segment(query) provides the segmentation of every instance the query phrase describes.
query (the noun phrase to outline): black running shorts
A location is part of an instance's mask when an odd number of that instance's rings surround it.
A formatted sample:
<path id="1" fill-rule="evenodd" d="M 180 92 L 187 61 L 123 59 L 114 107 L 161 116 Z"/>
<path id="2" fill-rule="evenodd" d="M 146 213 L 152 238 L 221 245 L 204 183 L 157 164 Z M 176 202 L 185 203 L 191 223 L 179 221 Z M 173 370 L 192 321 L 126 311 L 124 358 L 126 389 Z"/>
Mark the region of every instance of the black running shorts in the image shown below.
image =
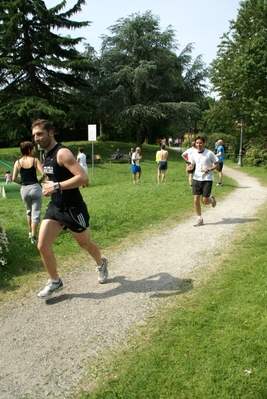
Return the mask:
<path id="1" fill-rule="evenodd" d="M 212 188 L 213 181 L 203 181 L 193 180 L 192 189 L 193 195 L 201 195 L 208 198 L 210 196 Z"/>
<path id="2" fill-rule="evenodd" d="M 84 203 L 78 207 L 70 208 L 59 209 L 50 202 L 47 207 L 44 217 L 44 219 L 56 220 L 66 229 L 70 229 L 71 231 L 79 233 L 85 231 L 89 225 L 90 216 L 87 207 L 85 203 Z"/>

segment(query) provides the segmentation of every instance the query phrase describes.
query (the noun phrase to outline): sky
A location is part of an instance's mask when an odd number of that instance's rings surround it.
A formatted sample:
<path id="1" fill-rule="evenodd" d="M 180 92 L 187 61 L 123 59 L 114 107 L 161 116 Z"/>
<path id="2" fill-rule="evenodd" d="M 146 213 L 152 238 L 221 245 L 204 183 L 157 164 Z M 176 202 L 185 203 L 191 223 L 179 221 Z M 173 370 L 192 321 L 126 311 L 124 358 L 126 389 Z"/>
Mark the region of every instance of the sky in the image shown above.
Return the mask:
<path id="1" fill-rule="evenodd" d="M 115 24 L 118 19 L 127 17 L 138 12 L 142 14 L 149 10 L 156 16 L 159 17 L 159 24 L 162 32 L 170 25 L 175 31 L 175 38 L 179 44 L 178 55 L 189 43 L 193 43 L 194 49 L 192 53 L 193 59 L 200 55 L 207 67 L 215 57 L 216 59 L 217 47 L 220 44 L 222 35 L 228 32 L 230 24 L 228 20 L 236 20 L 240 6 L 240 0 L 135 0 L 131 1 L 123 0 L 87 0 L 87 5 L 82 7 L 82 12 L 73 15 L 71 19 L 78 21 L 91 21 L 91 26 L 77 30 L 57 33 L 68 34 L 74 37 L 84 36 L 85 42 L 90 44 L 96 51 L 100 51 L 101 41 L 100 35 L 110 35 L 109 27 Z M 47 7 L 50 8 L 60 3 L 60 0 L 44 0 Z M 66 0 L 67 4 L 63 10 L 65 11 L 71 8 L 77 2 L 74 0 Z M 83 47 L 77 49 L 83 51 Z"/>

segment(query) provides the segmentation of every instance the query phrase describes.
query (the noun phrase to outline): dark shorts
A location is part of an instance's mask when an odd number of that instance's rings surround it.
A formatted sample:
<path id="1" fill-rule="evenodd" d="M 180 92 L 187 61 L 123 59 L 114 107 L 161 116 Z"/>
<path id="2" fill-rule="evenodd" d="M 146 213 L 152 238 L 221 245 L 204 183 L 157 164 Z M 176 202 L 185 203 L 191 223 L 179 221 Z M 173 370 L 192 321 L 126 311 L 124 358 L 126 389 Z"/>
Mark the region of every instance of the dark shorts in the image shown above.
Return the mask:
<path id="1" fill-rule="evenodd" d="M 217 171 L 220 172 L 222 171 L 223 167 L 223 162 L 219 162 L 217 167 Z"/>
<path id="2" fill-rule="evenodd" d="M 194 195 L 201 195 L 208 198 L 210 196 L 212 188 L 213 181 L 203 181 L 193 180 L 192 187 L 193 196 Z"/>
<path id="3" fill-rule="evenodd" d="M 131 169 L 133 174 L 140 173 L 141 173 L 141 167 L 134 164 L 133 163 Z"/>
<path id="4" fill-rule="evenodd" d="M 158 166 L 159 170 L 166 170 L 167 168 L 167 161 L 159 161 Z"/>
<path id="5" fill-rule="evenodd" d="M 89 225 L 90 215 L 89 215 L 87 207 L 85 203 L 78 207 L 72 208 L 67 208 L 60 210 L 56 207 L 50 202 L 49 202 L 43 219 L 47 219 L 54 220 L 58 221 L 65 229 L 69 229 L 72 231 L 77 233 L 85 231 Z"/>

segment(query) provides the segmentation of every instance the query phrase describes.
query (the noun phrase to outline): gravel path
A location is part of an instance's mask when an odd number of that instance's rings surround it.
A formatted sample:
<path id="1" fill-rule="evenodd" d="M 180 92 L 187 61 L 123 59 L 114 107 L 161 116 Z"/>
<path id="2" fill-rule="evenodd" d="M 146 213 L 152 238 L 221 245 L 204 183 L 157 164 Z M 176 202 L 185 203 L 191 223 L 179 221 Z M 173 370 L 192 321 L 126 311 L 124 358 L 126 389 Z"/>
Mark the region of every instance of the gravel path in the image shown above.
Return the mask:
<path id="1" fill-rule="evenodd" d="M 109 279 L 107 284 L 99 285 L 92 266 L 88 272 L 88 265 L 81 265 L 78 270 L 63 277 L 65 289 L 48 301 L 42 301 L 32 292 L 10 304 L 2 306 L 0 310 L 1 323 L 0 340 L 1 349 L 0 364 L 0 399 L 22 399 L 69 398 L 77 392 L 77 387 L 83 376 L 90 359 L 96 359 L 103 349 L 116 348 L 116 344 L 129 334 L 129 330 L 145 322 L 146 317 L 167 297 L 181 293 L 184 281 L 194 280 L 199 271 L 207 266 L 207 256 L 219 246 L 227 245 L 241 224 L 253 223 L 256 211 L 267 199 L 267 188 L 260 185 L 256 179 L 249 177 L 238 170 L 232 170 L 224 165 L 224 173 L 230 176 L 238 182 L 234 191 L 226 200 L 218 203 L 216 208 L 208 208 L 204 213 L 204 226 L 193 228 L 195 216 L 182 223 L 177 222 L 175 227 L 163 234 L 151 236 L 140 243 L 109 256 Z M 188 289 L 193 289 L 193 284 L 187 284 Z"/>

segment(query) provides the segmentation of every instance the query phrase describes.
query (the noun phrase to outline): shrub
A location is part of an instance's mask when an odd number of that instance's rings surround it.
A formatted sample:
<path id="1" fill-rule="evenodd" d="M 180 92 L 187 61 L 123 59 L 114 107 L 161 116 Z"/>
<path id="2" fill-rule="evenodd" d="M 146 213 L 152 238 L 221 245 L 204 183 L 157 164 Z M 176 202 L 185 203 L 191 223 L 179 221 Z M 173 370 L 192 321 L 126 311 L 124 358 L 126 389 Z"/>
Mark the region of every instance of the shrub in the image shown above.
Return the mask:
<path id="1" fill-rule="evenodd" d="M 244 164 L 250 166 L 267 167 L 267 137 L 256 137 L 258 138 L 254 138 L 250 139 L 248 143 L 244 146 L 245 150 Z"/>

